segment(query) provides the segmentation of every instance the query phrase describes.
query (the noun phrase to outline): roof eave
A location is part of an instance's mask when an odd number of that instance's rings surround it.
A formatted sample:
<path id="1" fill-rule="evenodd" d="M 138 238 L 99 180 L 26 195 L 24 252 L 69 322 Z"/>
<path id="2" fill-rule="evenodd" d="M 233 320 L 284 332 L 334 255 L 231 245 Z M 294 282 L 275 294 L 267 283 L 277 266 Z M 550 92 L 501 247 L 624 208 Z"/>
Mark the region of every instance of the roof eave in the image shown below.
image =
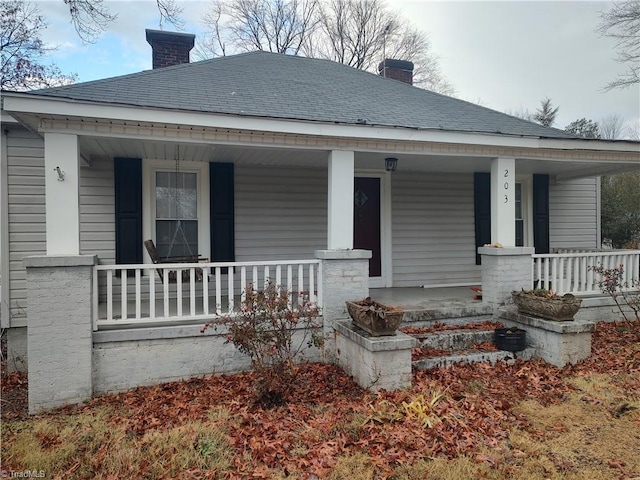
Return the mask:
<path id="1" fill-rule="evenodd" d="M 640 142 L 569 138 L 553 138 L 485 132 L 455 131 L 440 129 L 423 129 L 391 125 L 380 125 L 361 123 L 322 122 L 310 120 L 252 116 L 248 115 L 181 110 L 79 100 L 18 92 L 4 92 L 4 110 L 23 122 L 27 120 L 26 116 L 41 116 L 56 115 L 130 122 L 142 122 L 187 125 L 195 127 L 241 129 L 287 134 L 310 135 L 372 139 L 417 141 L 522 148 L 539 148 L 559 150 L 574 150 L 640 153 Z"/>

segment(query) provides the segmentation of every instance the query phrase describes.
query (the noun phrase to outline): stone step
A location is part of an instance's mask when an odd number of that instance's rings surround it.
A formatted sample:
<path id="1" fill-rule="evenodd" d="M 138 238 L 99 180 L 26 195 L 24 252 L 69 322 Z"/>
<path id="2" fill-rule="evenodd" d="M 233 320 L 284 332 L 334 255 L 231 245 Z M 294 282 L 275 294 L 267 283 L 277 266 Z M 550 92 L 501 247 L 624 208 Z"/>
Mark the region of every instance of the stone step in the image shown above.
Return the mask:
<path id="1" fill-rule="evenodd" d="M 446 317 L 435 319 L 431 319 L 411 321 L 408 322 L 405 320 L 406 316 L 406 312 L 400 328 L 407 326 L 416 327 L 424 327 L 429 328 L 434 326 L 437 324 L 441 324 L 449 326 L 459 326 L 463 329 L 465 325 L 489 321 L 493 321 L 493 314 L 486 314 L 468 317 Z"/>
<path id="2" fill-rule="evenodd" d="M 456 319 L 464 319 L 464 323 L 470 323 L 480 321 L 478 317 L 492 316 L 493 312 L 493 306 L 481 303 L 473 304 L 465 303 L 460 305 L 451 305 L 432 308 L 410 310 L 405 310 L 403 317 L 403 323 L 409 323 L 429 321 L 437 321 L 441 322 Z"/>
<path id="3" fill-rule="evenodd" d="M 502 351 L 477 352 L 434 357 L 421 358 L 412 362 L 413 368 L 423 370 L 434 368 L 440 368 L 462 363 L 465 364 L 487 362 L 494 365 L 497 361 L 515 362 L 515 358 L 525 360 L 529 360 L 533 358 L 535 351 L 533 348 L 528 348 L 520 352 L 514 353 Z"/>
<path id="4" fill-rule="evenodd" d="M 469 348 L 473 345 L 485 342 L 494 342 L 494 330 L 464 329 L 458 329 L 456 330 L 445 330 L 433 332 L 417 334 L 411 334 L 423 344 L 421 345 L 442 350 L 464 350 Z"/>

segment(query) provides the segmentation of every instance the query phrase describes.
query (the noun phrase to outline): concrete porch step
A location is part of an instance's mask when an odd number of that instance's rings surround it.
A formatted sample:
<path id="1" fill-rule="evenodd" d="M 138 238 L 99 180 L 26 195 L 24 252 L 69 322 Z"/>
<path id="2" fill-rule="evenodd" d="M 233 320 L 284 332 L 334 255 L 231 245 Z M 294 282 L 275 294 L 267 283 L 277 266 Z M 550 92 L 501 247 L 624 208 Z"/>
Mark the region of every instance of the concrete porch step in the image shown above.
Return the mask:
<path id="1" fill-rule="evenodd" d="M 433 357 L 422 358 L 412 362 L 413 368 L 424 370 L 434 368 L 440 368 L 461 363 L 465 364 L 487 362 L 494 365 L 497 361 L 503 361 L 512 362 L 516 359 L 530 360 L 534 355 L 536 349 L 528 348 L 515 354 L 510 352 L 502 351 L 479 352 Z"/>
<path id="2" fill-rule="evenodd" d="M 427 321 L 412 323 L 404 326 L 419 327 L 432 327 L 437 323 L 449 326 L 457 326 L 461 328 L 442 330 L 437 330 L 432 332 L 416 333 L 410 334 L 420 342 L 418 348 L 425 347 L 441 351 L 431 356 L 426 356 L 412 362 L 413 368 L 420 369 L 440 368 L 460 363 L 466 364 L 484 362 L 494 364 L 498 361 L 512 361 L 516 358 L 528 360 L 534 357 L 535 349 L 531 348 L 515 354 L 505 351 L 488 351 L 474 350 L 473 346 L 485 343 L 494 344 L 494 329 L 465 328 L 466 325 L 474 324 L 493 319 L 489 316 L 484 318 L 480 317 L 451 318 L 435 321 Z"/>
<path id="3" fill-rule="evenodd" d="M 441 350 L 464 350 L 469 348 L 473 345 L 485 342 L 493 342 L 495 333 L 491 330 L 463 329 L 457 330 L 448 330 L 436 332 L 411 335 L 421 342 L 422 345 Z"/>
<path id="4" fill-rule="evenodd" d="M 486 319 L 478 319 L 478 317 L 491 317 L 493 314 L 493 307 L 482 303 L 474 303 L 462 302 L 458 305 L 453 304 L 445 306 L 428 307 L 412 309 L 406 309 L 403 316 L 403 323 L 428 322 L 449 322 L 457 319 L 461 319 L 461 324 L 482 321 Z"/>

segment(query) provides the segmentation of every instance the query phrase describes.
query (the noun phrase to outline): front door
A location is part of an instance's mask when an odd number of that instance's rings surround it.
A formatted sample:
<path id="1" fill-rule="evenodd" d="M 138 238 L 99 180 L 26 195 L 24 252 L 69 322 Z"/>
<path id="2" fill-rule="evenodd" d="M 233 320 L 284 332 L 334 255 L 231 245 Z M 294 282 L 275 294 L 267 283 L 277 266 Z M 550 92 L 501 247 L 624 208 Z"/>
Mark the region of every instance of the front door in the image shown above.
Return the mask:
<path id="1" fill-rule="evenodd" d="M 372 250 L 372 256 L 369 263 L 369 273 L 370 277 L 380 277 L 382 273 L 381 256 L 381 188 L 379 177 L 355 177 L 354 196 L 354 248 L 359 249 Z"/>

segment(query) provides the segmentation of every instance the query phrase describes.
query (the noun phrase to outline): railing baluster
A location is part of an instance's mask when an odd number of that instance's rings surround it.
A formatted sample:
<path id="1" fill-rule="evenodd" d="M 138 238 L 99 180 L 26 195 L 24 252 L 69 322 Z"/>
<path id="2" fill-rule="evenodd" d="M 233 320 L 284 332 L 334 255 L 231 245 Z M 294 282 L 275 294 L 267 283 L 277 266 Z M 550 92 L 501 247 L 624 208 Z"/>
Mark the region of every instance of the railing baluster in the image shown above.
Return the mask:
<path id="1" fill-rule="evenodd" d="M 135 270 L 135 318 L 140 320 L 141 316 L 141 269 L 137 268 Z"/>
<path id="2" fill-rule="evenodd" d="M 275 283 L 276 281 L 276 286 L 280 287 L 282 284 L 281 265 L 277 265 L 276 268 L 276 276 Z"/>
<path id="3" fill-rule="evenodd" d="M 155 319 L 156 317 L 155 305 L 156 301 L 155 284 L 155 270 L 148 270 L 149 286 L 149 312 L 150 319 Z"/>
<path id="4" fill-rule="evenodd" d="M 163 303 L 164 309 L 163 316 L 166 318 L 170 317 L 169 312 L 169 271 L 166 267 L 163 270 Z"/>
<path id="5" fill-rule="evenodd" d="M 108 270 L 107 273 L 107 320 L 113 320 L 113 270 Z"/>
<path id="6" fill-rule="evenodd" d="M 234 307 L 234 272 L 233 267 L 228 267 L 228 310 L 229 314 L 232 314 Z"/>
<path id="7" fill-rule="evenodd" d="M 189 271 L 190 275 L 190 315 L 195 317 L 196 313 L 196 306 L 195 275 L 196 275 L 194 267 L 190 267 Z"/>
<path id="8" fill-rule="evenodd" d="M 309 268 L 309 301 L 316 303 L 315 286 L 315 282 L 314 265 L 310 263 Z"/>
<path id="9" fill-rule="evenodd" d="M 298 293 L 298 298 L 302 295 L 304 295 L 304 276 L 303 265 L 299 263 L 298 268 L 298 288 L 297 295 Z"/>
<path id="10" fill-rule="evenodd" d="M 203 267 L 203 315 L 208 315 L 209 313 L 209 267 Z"/>
<path id="11" fill-rule="evenodd" d="M 258 267 L 256 266 L 253 267 L 252 278 L 252 283 L 253 289 L 257 289 L 258 287 Z"/>
<path id="12" fill-rule="evenodd" d="M 176 316 L 180 318 L 183 314 L 183 303 L 182 274 L 184 270 L 180 269 L 175 271 L 176 275 Z"/>
<path id="13" fill-rule="evenodd" d="M 323 280 L 322 263 L 318 263 L 317 266 L 317 302 L 317 306 L 322 309 L 323 303 Z"/>
<path id="14" fill-rule="evenodd" d="M 246 300 L 246 292 L 247 284 L 246 271 L 246 267 L 242 265 L 240 273 L 241 278 L 240 281 L 241 298 L 241 302 L 244 303 Z"/>
<path id="15" fill-rule="evenodd" d="M 294 292 L 292 290 L 293 286 L 292 269 L 292 265 L 288 263 L 287 268 L 287 281 L 286 285 L 287 291 L 289 295 L 288 300 L 288 305 L 290 309 L 292 306 L 292 301 Z"/>
<path id="16" fill-rule="evenodd" d="M 216 307 L 216 314 L 220 316 L 222 312 L 221 307 L 222 304 L 221 299 L 221 268 L 216 266 L 215 271 L 215 285 Z"/>
<path id="17" fill-rule="evenodd" d="M 265 289 L 267 287 L 270 280 L 270 270 L 269 265 L 265 265 L 264 270 L 264 285 Z"/>
<path id="18" fill-rule="evenodd" d="M 121 295 L 121 319 L 126 321 L 128 312 L 127 311 L 127 304 L 128 300 L 127 293 L 127 282 L 128 270 L 123 268 L 120 272 L 121 288 L 120 297 Z"/>

